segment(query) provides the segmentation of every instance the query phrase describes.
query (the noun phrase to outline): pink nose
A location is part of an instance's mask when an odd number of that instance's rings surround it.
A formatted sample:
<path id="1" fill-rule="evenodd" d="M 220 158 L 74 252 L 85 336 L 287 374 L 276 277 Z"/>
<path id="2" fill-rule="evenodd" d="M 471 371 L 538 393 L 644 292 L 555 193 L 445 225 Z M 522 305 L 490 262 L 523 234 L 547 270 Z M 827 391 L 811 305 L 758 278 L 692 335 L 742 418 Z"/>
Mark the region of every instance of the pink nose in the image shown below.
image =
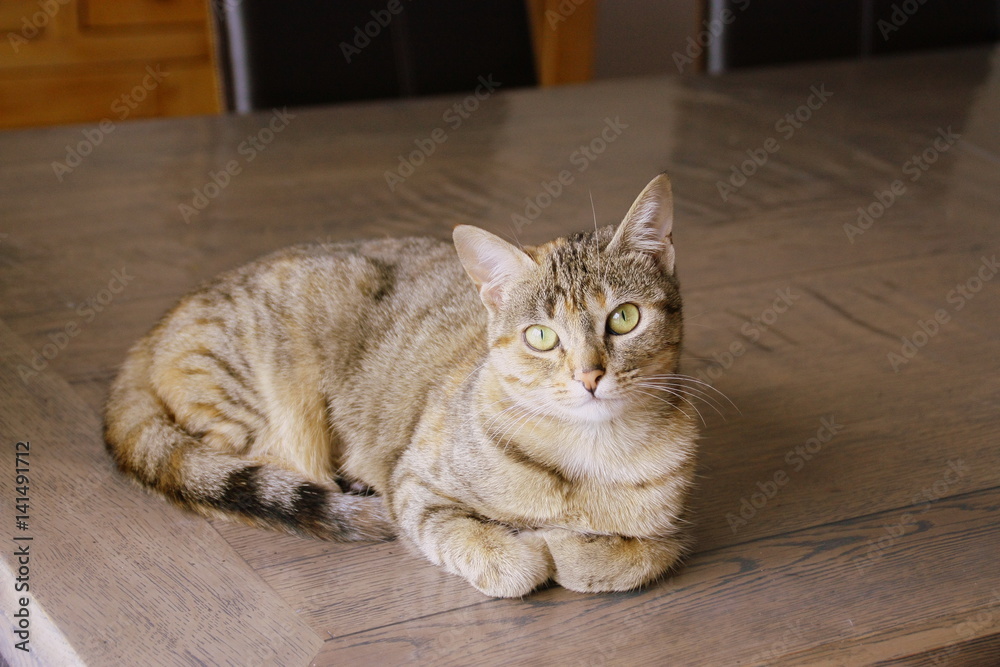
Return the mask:
<path id="1" fill-rule="evenodd" d="M 596 368 L 584 371 L 579 369 L 574 375 L 574 379 L 581 382 L 588 391 L 593 394 L 596 391 L 599 380 L 605 374 L 603 369 Z"/>

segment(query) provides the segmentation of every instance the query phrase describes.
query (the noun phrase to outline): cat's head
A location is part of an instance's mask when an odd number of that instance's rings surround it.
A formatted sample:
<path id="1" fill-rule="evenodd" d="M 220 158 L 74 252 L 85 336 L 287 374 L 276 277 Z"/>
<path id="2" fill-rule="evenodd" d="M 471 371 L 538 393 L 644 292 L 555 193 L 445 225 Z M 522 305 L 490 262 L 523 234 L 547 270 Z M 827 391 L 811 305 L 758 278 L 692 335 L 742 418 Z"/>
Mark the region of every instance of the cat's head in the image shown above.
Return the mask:
<path id="1" fill-rule="evenodd" d="M 637 403 L 647 403 L 667 376 L 677 371 L 682 335 L 681 299 L 674 268 L 674 248 L 672 242 L 672 196 L 669 178 L 662 173 L 647 185 L 617 228 L 610 226 L 523 250 L 486 231 L 465 224 L 454 229 L 454 240 L 461 262 L 474 282 L 489 313 L 489 356 L 499 382 L 521 403 L 547 413 L 577 420 L 603 421 L 620 415 Z"/>

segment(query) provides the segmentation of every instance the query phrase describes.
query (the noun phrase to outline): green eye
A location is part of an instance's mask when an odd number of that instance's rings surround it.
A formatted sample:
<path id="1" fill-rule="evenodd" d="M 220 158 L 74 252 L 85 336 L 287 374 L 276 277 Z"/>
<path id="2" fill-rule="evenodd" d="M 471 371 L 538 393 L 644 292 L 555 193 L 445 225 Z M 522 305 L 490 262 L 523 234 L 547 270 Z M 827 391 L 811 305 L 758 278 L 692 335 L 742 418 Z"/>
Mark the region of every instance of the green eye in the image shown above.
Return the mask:
<path id="1" fill-rule="evenodd" d="M 558 337 L 554 331 L 548 327 L 541 325 L 532 325 L 525 330 L 524 334 L 527 344 L 534 349 L 540 351 L 548 351 L 554 348 L 558 343 Z"/>
<path id="2" fill-rule="evenodd" d="M 607 323 L 609 330 L 614 334 L 618 335 L 625 334 L 633 330 L 637 325 L 640 319 L 640 315 L 638 307 L 631 303 L 627 303 L 620 306 L 613 311 L 609 317 Z"/>

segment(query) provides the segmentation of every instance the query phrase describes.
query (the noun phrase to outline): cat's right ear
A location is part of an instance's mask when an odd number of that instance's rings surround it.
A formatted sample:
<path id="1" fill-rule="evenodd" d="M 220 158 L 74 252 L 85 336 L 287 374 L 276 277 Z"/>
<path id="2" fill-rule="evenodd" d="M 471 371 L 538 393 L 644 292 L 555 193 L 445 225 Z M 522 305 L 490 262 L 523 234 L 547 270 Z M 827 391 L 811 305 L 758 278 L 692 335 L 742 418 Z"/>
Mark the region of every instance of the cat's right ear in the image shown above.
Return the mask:
<path id="1" fill-rule="evenodd" d="M 505 290 L 509 283 L 536 267 L 535 262 L 523 251 L 497 236 L 471 225 L 459 225 L 454 229 L 453 239 L 460 260 L 468 274 L 479 290 L 482 301 L 490 309 L 499 308 L 502 304 Z"/>
<path id="2" fill-rule="evenodd" d="M 670 178 L 663 172 L 650 181 L 635 201 L 618 228 L 607 248 L 625 247 L 654 256 L 668 272 L 673 273 L 675 255 L 672 240 L 673 210 L 673 199 Z"/>

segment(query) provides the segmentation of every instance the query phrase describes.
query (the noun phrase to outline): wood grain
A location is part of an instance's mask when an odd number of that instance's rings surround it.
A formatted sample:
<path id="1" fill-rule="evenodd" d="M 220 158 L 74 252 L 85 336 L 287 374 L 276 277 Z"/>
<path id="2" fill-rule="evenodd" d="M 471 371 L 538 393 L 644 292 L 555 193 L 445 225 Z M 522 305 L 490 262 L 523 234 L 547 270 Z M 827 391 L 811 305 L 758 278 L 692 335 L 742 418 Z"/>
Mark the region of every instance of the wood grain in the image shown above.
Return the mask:
<path id="1" fill-rule="evenodd" d="M 0 51 L 0 127 L 25 127 L 76 122 L 124 121 L 147 117 L 216 113 L 221 108 L 211 43 L 209 5 L 205 0 L 64 0 L 41 3 L 17 1 L 0 6 L 0 26 L 4 27 L 5 48 Z M 150 79 L 146 68 L 164 72 L 161 78 Z"/>
<path id="2" fill-rule="evenodd" d="M 587 82 L 593 78 L 596 37 L 597 0 L 527 0 L 527 4 L 531 25 L 539 83 L 544 86 Z"/>
<path id="3" fill-rule="evenodd" d="M 478 664 L 504 652 L 513 640 L 519 651 L 506 653 L 508 665 L 555 660 L 571 664 L 769 664 L 784 656 L 792 664 L 807 649 L 826 664 L 865 664 L 918 651 L 921 648 L 947 646 L 995 634 L 1000 629 L 1000 571 L 985 572 L 981 566 L 994 553 L 1000 527 L 1000 491 L 951 498 L 922 513 L 879 557 L 866 559 L 869 542 L 885 534 L 884 526 L 902 521 L 903 512 L 884 513 L 700 553 L 679 574 L 641 593 L 582 596 L 555 587 L 524 601 L 495 600 L 428 615 L 403 624 L 384 624 L 367 632 L 329 639 L 316 663 L 331 664 L 337 655 L 386 660 L 392 664 Z M 905 621 L 908 630 L 900 642 L 899 634 L 890 629 Z M 930 583 L 936 592 L 932 598 L 923 593 Z M 898 634 L 894 643 L 881 635 Z M 709 633 L 726 641 L 709 641 Z"/>
<path id="4" fill-rule="evenodd" d="M 88 0 L 84 6 L 86 24 L 92 26 L 110 26 L 131 25 L 146 26 L 159 23 L 189 23 L 202 25 L 205 19 L 206 3 L 202 0 L 117 0 L 113 2 L 105 0 Z"/>
<path id="5" fill-rule="evenodd" d="M 685 370 L 715 387 L 694 404 L 704 417 L 699 486 L 694 499 L 696 554 L 671 579 L 640 593 L 583 597 L 555 587 L 520 601 L 492 601 L 395 543 L 335 545 L 190 518 L 107 477 L 107 502 L 153 545 L 168 551 L 158 534 L 197 534 L 202 549 L 231 548 L 225 562 L 173 558 L 156 581 L 183 597 L 201 568 L 257 584 L 283 601 L 258 613 L 260 624 L 291 622 L 318 641 L 281 664 L 339 664 L 375 659 L 384 664 L 584 664 L 993 665 L 1000 660 L 997 552 L 1000 548 L 999 310 L 993 260 L 1000 249 L 1000 133 L 1000 52 L 981 49 L 849 63 L 830 63 L 700 78 L 635 79 L 542 90 L 498 91 L 392 190 L 385 177 L 437 126 L 454 100 L 438 98 L 303 110 L 250 162 L 238 148 L 275 114 L 124 124 L 61 182 L 50 167 L 79 136 L 79 128 L 0 133 L 0 199 L 7 205 L 0 229 L 0 316 L 31 357 L 75 322 L 80 329 L 29 384 L 59 382 L 41 407 L 25 411 L 4 397 L 0 417 L 40 434 L 76 425 L 61 438 L 89 451 L 59 489 L 92 475 L 108 475 L 94 415 L 126 350 L 181 294 L 226 268 L 291 242 L 426 233 L 445 238 L 455 223 L 474 223 L 528 244 L 617 219 L 651 175 L 668 168 L 678 197 L 674 232 L 687 321 Z M 178 210 L 234 159 L 242 171 L 187 223 Z M 781 145 L 725 200 L 718 188 L 771 137 Z M 844 231 L 898 179 L 906 188 L 859 236 Z M 574 179 L 520 230 L 513 223 L 564 169 Z M 777 124 L 823 86 L 831 94 L 789 137 Z M 959 137 L 914 179 L 908 166 L 949 129 Z M 122 269 L 132 276 L 126 287 L 89 319 L 84 310 Z M 53 599 L 53 651 L 79 603 L 75 598 Z M 622 130 L 579 170 L 582 154 L 610 124 Z M 206 655 L 224 656 L 236 646 L 219 636 L 205 639 Z M 183 629 L 188 615 L 165 611 L 166 627 Z M 146 634 L 150 651 L 171 651 L 163 637 Z M 235 623 L 231 609 L 219 606 L 212 623 Z M 65 529 L 77 545 L 91 545 L 78 525 Z M 922 342 L 903 363 L 904 339 Z M 69 546 L 50 557 L 80 562 Z"/>
<path id="6" fill-rule="evenodd" d="M 282 600 L 256 576 L 202 519 L 176 511 L 129 486 L 113 471 L 100 440 L 100 420 L 61 379 L 46 372 L 24 383 L 17 370 L 26 363 L 26 347 L 0 322 L 0 392 L 5 397 L 0 426 L 8 469 L 0 477 L 0 493 L 4 499 L 4 524 L 13 535 L 31 537 L 30 542 L 9 542 L 13 547 L 3 549 L 3 653 L 13 665 L 126 664 L 170 665 L 183 656 L 189 660 L 233 665 L 272 664 L 285 660 L 300 664 L 310 659 L 321 643 Z M 26 531 L 15 532 L 14 444 L 28 441 L 29 510 Z M 14 649 L 15 600 L 27 594 L 31 626 L 27 653 Z M 14 575 L 23 564 L 13 551 L 25 543 L 29 548 L 28 592 L 14 594 Z"/>

